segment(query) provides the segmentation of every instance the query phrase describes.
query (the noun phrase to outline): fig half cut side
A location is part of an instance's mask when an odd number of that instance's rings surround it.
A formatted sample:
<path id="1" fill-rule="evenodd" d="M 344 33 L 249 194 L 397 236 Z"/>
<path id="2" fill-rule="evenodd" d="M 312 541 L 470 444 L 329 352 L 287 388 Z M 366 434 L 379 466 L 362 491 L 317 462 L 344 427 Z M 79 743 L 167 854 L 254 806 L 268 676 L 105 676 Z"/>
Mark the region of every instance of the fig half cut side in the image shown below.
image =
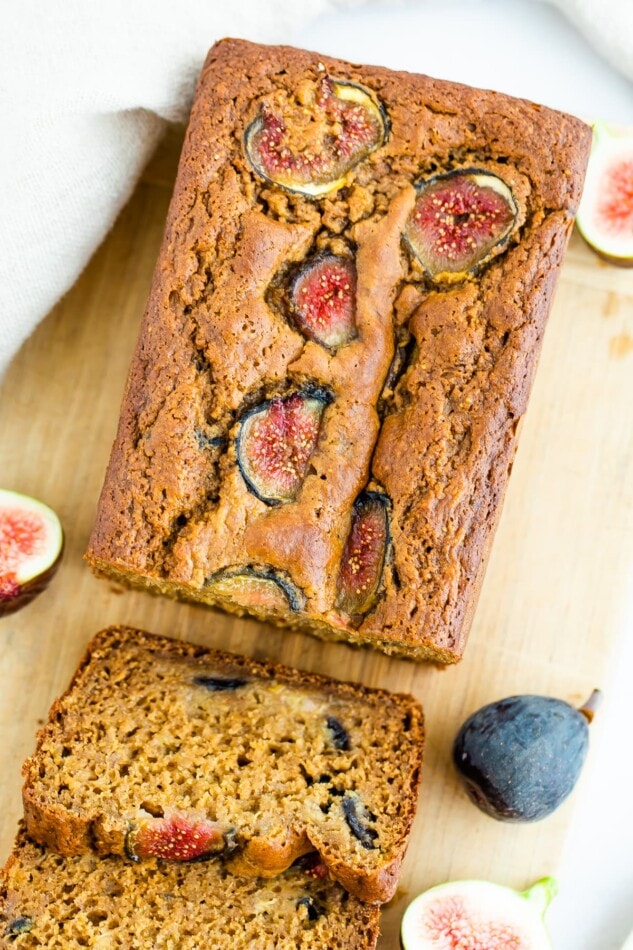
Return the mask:
<path id="1" fill-rule="evenodd" d="M 319 254 L 308 261 L 301 268 L 292 283 L 290 295 L 292 321 L 304 336 L 333 351 L 350 342 L 357 336 L 356 323 L 356 267 L 353 259 L 329 254 Z"/>
<path id="2" fill-rule="evenodd" d="M 626 267 L 633 267 L 633 131 L 629 129 L 619 130 L 602 123 L 595 123 L 594 128 L 594 138 L 583 193 L 576 220 L 579 231 L 586 242 L 599 256 L 613 264 Z"/>
<path id="3" fill-rule="evenodd" d="M 269 568 L 247 568 L 222 571 L 217 573 L 206 582 L 205 587 L 210 591 L 211 595 L 248 610 L 285 615 L 290 611 L 295 612 L 300 611 L 305 606 L 305 599 L 302 592 L 287 578 Z"/>
<path id="4" fill-rule="evenodd" d="M 402 950 L 460 950 L 467 947 L 471 950 L 551 950 L 552 945 L 543 921 L 543 915 L 557 891 L 556 881 L 549 876 L 538 881 L 526 891 L 518 892 L 503 886 L 483 881 L 457 881 L 434 887 L 415 898 L 405 911 L 401 927 Z"/>
<path id="5" fill-rule="evenodd" d="M 286 397 L 278 397 L 260 404 L 247 412 L 243 417 L 236 444 L 238 465 L 248 488 L 261 500 L 270 505 L 274 506 L 294 500 L 308 471 L 311 456 L 317 444 L 323 411 L 331 399 L 329 394 L 319 391 L 309 392 L 298 392 Z"/>
<path id="6" fill-rule="evenodd" d="M 0 489 L 0 617 L 14 612 L 25 606 L 47 587 L 61 561 L 63 546 L 63 532 L 59 519 L 53 510 L 38 500 L 12 491 Z"/>
<path id="7" fill-rule="evenodd" d="M 366 614 L 375 603 L 381 582 L 389 539 L 388 498 L 379 492 L 364 492 L 355 502 L 352 515 L 350 532 L 343 553 L 339 570 L 336 607 L 351 617 Z"/>
<path id="8" fill-rule="evenodd" d="M 244 149 L 250 164 L 261 177 L 288 190 L 316 198 L 342 187 L 350 170 L 385 142 L 387 134 L 387 122 L 384 110 L 372 93 L 356 84 L 326 76 L 314 83 L 313 91 L 302 89 L 300 101 L 291 102 L 288 96 L 284 102 L 278 96 L 274 103 L 262 105 L 259 116 L 248 126 L 244 137 Z"/>
<path id="9" fill-rule="evenodd" d="M 435 283 L 458 283 L 475 274 L 494 257 L 503 251 L 518 219 L 518 208 L 511 190 L 502 179 L 490 172 L 480 169 L 471 168 L 447 172 L 416 184 L 417 198 L 404 235 L 407 244 L 429 278 Z"/>

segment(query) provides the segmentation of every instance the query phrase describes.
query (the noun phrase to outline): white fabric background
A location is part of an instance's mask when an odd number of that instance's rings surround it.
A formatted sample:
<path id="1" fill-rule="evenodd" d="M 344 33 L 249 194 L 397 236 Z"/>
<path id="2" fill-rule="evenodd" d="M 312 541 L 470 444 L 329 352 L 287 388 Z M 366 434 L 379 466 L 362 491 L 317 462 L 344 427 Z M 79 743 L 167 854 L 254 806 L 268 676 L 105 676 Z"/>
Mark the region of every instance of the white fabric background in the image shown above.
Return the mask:
<path id="1" fill-rule="evenodd" d="M 161 135 L 166 120 L 185 120 L 197 74 L 208 48 L 220 36 L 231 35 L 267 42 L 290 42 L 303 24 L 322 13 L 343 7 L 360 7 L 363 0 L 178 0 L 3 0 L 0 12 L 1 40 L 0 58 L 0 377 L 18 346 L 75 280 L 113 223 Z M 633 0 L 554 0 L 613 64 L 633 77 Z M 425 46 L 435 40 L 424 36 L 422 23 L 419 71 L 424 71 Z M 501 36 L 504 3 L 499 8 Z"/>

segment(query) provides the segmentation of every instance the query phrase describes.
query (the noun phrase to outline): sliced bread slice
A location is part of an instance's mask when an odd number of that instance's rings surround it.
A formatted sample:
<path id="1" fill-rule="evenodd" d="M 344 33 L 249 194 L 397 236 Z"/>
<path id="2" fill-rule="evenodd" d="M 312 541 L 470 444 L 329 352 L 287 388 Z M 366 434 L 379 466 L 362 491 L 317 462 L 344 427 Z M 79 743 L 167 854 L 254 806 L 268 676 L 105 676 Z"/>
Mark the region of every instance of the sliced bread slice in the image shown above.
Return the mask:
<path id="1" fill-rule="evenodd" d="M 55 950 L 83 947 L 104 948 L 201 950 L 202 946 L 219 950 L 316 950 L 322 948 L 373 950 L 378 936 L 379 909 L 353 898 L 331 879 L 317 879 L 299 868 L 292 868 L 273 881 L 233 876 L 220 862 L 198 863 L 189 866 L 153 859 L 138 865 L 117 857 L 99 858 L 96 854 L 63 857 L 30 842 L 22 829 L 0 880 L 0 947 L 15 950 L 44 947 Z"/>
<path id="2" fill-rule="evenodd" d="M 361 901 L 382 902 L 392 898 L 416 809 L 423 747 L 422 710 L 412 697 L 334 680 L 116 626 L 96 636 L 67 693 L 53 705 L 48 724 L 40 731 L 37 752 L 25 763 L 24 807 L 28 833 L 36 841 L 66 856 L 94 851 L 141 860 L 149 856 L 185 861 L 218 854 L 235 873 L 266 877 L 282 873 L 300 856 L 316 851 L 330 874 Z"/>

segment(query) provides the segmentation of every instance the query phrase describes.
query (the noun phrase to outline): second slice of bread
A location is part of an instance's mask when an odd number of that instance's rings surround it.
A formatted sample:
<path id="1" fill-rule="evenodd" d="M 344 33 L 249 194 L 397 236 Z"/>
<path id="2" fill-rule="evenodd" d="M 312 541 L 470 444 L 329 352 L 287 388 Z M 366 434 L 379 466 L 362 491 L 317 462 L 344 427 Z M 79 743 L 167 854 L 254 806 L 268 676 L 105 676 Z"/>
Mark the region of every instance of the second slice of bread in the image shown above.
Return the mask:
<path id="1" fill-rule="evenodd" d="M 364 901 L 381 902 L 392 898 L 415 812 L 423 749 L 422 709 L 412 697 L 350 684 L 116 626 L 97 635 L 65 695 L 53 705 L 48 724 L 40 731 L 37 751 L 25 764 L 24 808 L 29 836 L 63 855 L 89 853 L 124 855 L 137 860 L 153 855 L 183 860 L 218 855 L 238 874 L 272 876 L 282 873 L 300 856 L 316 851 L 327 871 L 349 891 Z"/>
<path id="2" fill-rule="evenodd" d="M 120 858 L 100 858 L 94 854 L 71 857 L 59 856 L 29 841 L 21 830 L 6 867 L 0 874 L 0 948 L 65 950 L 82 947 L 179 950 L 303 950 L 374 950 L 378 934 L 379 909 L 352 898 L 334 881 L 316 878 L 297 867 L 274 880 L 235 877 L 217 862 L 187 866 L 153 859 L 136 866 Z"/>

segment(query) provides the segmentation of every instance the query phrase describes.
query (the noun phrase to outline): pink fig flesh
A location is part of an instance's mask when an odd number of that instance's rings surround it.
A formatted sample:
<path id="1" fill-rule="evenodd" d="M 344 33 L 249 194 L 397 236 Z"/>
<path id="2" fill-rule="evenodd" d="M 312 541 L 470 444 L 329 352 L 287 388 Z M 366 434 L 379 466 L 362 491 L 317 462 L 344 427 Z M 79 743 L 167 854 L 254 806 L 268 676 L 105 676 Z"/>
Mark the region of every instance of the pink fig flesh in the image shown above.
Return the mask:
<path id="1" fill-rule="evenodd" d="M 237 457 L 241 472 L 250 490 L 266 503 L 273 505 L 291 501 L 296 497 L 308 471 L 311 457 L 317 445 L 323 411 L 329 399 L 325 394 L 314 394 L 296 393 L 286 398 L 276 398 L 253 409 L 244 416 L 237 441 Z"/>
<path id="2" fill-rule="evenodd" d="M 59 520 L 52 510 L 35 499 L 8 490 L 0 490 L 0 616 L 15 612 L 25 606 L 47 587 L 61 560 L 63 544 L 63 534 Z"/>
<path id="3" fill-rule="evenodd" d="M 629 158 L 614 162 L 610 170 L 610 176 L 605 182 L 604 193 L 598 207 L 598 212 L 604 219 L 606 227 L 615 235 L 625 235 L 630 236 L 633 232 L 633 155 Z"/>
<path id="4" fill-rule="evenodd" d="M 342 186 L 347 172 L 383 143 L 386 136 L 386 124 L 381 108 L 369 92 L 352 83 L 339 82 L 326 75 L 319 81 L 303 85 L 294 97 L 280 93 L 262 106 L 260 115 L 249 127 L 245 136 L 245 151 L 255 170 L 266 179 L 290 190 L 317 197 Z"/>
<path id="5" fill-rule="evenodd" d="M 526 947 L 520 930 L 510 923 L 484 919 L 478 919 L 461 895 L 457 894 L 445 898 L 434 906 L 428 907 L 424 927 L 429 940 L 437 941 L 437 945 L 458 950 L 466 944 L 476 950 L 519 950 Z"/>
<path id="6" fill-rule="evenodd" d="M 373 492 L 365 492 L 355 503 L 352 515 L 351 529 L 344 549 L 339 571 L 337 601 L 338 609 L 351 616 L 364 614 L 373 606 L 380 586 L 389 536 L 387 506 L 387 499 L 383 495 Z"/>
<path id="7" fill-rule="evenodd" d="M 226 844 L 224 835 L 217 823 L 204 818 L 187 816 L 183 814 L 174 813 L 162 818 L 154 817 L 140 820 L 127 835 L 126 842 L 127 855 L 134 860 L 153 858 L 180 862 L 196 860 L 211 854 L 224 850 Z"/>
<path id="8" fill-rule="evenodd" d="M 475 169 L 440 175 L 418 185 L 418 196 L 405 233 L 409 246 L 429 277 L 436 282 L 454 282 L 462 280 L 474 273 L 501 251 L 514 228 L 519 212 L 509 187 L 497 176 Z"/>
<path id="9" fill-rule="evenodd" d="M 554 878 L 542 878 L 526 891 L 520 892 L 486 881 L 456 881 L 434 887 L 415 898 L 405 911 L 401 926 L 401 939 L 403 950 L 502 950 L 551 950 L 551 943 L 542 917 L 557 889 Z"/>
<path id="10" fill-rule="evenodd" d="M 327 255 L 316 258 L 300 271 L 292 286 L 291 297 L 294 322 L 305 336 L 332 350 L 348 343 L 356 336 L 355 309 L 356 285 L 356 270 L 353 260 L 332 255 Z"/>
<path id="11" fill-rule="evenodd" d="M 611 263 L 626 267 L 633 267 L 633 134 L 628 130 L 620 130 L 597 122 L 594 128 L 594 142 L 587 172 L 583 194 L 577 217 L 578 228 L 584 239 L 595 252 Z"/>

